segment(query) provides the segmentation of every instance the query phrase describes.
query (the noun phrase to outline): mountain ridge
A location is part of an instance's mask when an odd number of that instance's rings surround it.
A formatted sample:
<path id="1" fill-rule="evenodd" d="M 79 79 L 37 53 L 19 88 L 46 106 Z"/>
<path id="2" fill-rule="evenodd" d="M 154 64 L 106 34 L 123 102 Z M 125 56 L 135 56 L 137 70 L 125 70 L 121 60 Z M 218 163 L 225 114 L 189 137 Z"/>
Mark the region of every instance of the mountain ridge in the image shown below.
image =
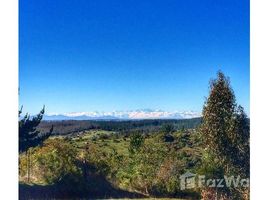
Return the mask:
<path id="1" fill-rule="evenodd" d="M 132 120 L 153 119 L 188 119 L 201 117 L 201 114 L 197 112 L 193 111 L 172 111 L 172 112 L 160 110 L 144 109 L 138 109 L 140 110 L 123 111 L 101 112 L 97 111 L 89 112 L 74 112 L 59 114 L 48 114 L 44 116 L 44 120 Z"/>

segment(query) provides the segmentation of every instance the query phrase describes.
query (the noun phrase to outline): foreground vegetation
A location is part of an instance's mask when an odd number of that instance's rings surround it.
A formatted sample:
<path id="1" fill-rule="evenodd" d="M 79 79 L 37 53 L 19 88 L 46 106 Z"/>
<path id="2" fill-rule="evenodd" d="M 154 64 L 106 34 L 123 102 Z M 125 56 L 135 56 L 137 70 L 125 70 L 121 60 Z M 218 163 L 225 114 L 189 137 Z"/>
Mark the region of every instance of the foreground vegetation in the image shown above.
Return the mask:
<path id="1" fill-rule="evenodd" d="M 195 171 L 195 167 L 200 163 L 201 150 L 198 146 L 198 139 L 194 130 L 188 131 L 178 131 L 171 133 L 166 133 L 162 131 L 145 136 L 141 133 L 137 132 L 130 136 L 123 136 L 115 132 L 97 130 L 92 131 L 88 131 L 81 135 L 74 137 L 65 136 L 53 137 L 47 140 L 42 146 L 31 149 L 31 184 L 46 185 L 51 185 L 64 182 L 64 187 L 70 192 L 68 196 L 75 194 L 80 190 L 82 196 L 94 195 L 92 184 L 98 180 L 103 179 L 107 182 L 114 188 L 133 193 L 134 196 L 153 196 L 157 197 L 162 196 L 172 197 L 199 196 L 195 191 L 180 191 L 178 182 L 179 180 L 179 175 L 190 169 Z M 22 154 L 20 160 L 20 174 L 21 182 L 27 182 L 27 159 L 26 155 Z M 93 187 L 101 192 L 107 189 L 101 185 L 97 187 Z M 172 142 L 167 140 L 167 138 L 172 138 Z M 70 190 L 75 185 L 75 189 Z"/>

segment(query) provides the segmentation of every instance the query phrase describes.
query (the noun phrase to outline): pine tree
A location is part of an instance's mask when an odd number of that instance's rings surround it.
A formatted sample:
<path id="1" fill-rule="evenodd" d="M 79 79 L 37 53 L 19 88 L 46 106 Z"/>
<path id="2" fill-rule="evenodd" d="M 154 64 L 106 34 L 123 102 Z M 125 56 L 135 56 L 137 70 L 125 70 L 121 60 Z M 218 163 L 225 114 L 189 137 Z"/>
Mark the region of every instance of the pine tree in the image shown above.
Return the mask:
<path id="1" fill-rule="evenodd" d="M 31 157 L 31 153 L 30 149 L 39 145 L 50 136 L 53 130 L 53 125 L 51 128 L 49 132 L 48 133 L 40 134 L 40 131 L 37 130 L 37 127 L 40 123 L 43 117 L 45 111 L 45 107 L 43 107 L 43 108 L 37 116 L 32 117 L 28 114 L 26 114 L 23 118 L 19 120 L 19 153 L 21 153 L 25 152 L 27 157 L 27 166 L 28 182 L 30 182 Z M 20 111 L 19 109 L 19 118 L 22 111 L 22 107 Z"/>
<path id="2" fill-rule="evenodd" d="M 43 107 L 43 108 L 40 112 L 40 113 L 35 116 L 31 118 L 31 116 L 27 113 L 23 118 L 19 120 L 19 152 L 21 153 L 27 151 L 29 148 L 38 146 L 39 145 L 50 136 L 53 130 L 53 125 L 51 128 L 49 132 L 47 133 L 40 134 L 40 131 L 37 130 L 37 127 L 40 123 L 43 117 L 45 111 L 45 107 Z M 19 117 L 22 112 L 22 108 L 19 112 Z"/>

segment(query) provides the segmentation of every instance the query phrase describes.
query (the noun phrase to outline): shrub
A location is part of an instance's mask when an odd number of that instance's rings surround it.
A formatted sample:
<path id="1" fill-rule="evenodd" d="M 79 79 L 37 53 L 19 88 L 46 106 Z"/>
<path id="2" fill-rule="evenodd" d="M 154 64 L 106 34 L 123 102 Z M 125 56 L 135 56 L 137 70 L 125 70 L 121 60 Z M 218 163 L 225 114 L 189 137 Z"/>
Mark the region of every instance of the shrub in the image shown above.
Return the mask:
<path id="1" fill-rule="evenodd" d="M 43 179 L 48 183 L 54 183 L 60 180 L 67 175 L 74 174 L 79 174 L 80 172 L 79 168 L 76 165 L 76 159 L 77 153 L 76 149 L 67 142 L 63 140 L 59 139 L 52 139 L 46 141 L 43 147 L 40 148 L 36 150 L 35 157 L 37 162 L 37 166 L 39 169 L 40 174 L 42 174 Z"/>

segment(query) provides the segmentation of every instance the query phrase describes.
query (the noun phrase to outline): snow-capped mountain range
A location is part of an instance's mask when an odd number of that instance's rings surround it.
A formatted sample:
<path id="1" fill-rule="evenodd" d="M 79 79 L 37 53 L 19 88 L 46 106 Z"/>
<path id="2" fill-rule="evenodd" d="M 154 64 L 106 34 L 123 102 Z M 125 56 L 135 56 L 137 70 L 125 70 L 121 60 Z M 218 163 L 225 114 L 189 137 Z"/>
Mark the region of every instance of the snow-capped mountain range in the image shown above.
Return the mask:
<path id="1" fill-rule="evenodd" d="M 44 120 L 128 120 L 149 119 L 185 119 L 201 117 L 201 114 L 197 112 L 191 111 L 174 111 L 172 112 L 160 110 L 144 109 L 139 109 L 141 110 L 123 111 L 101 112 L 96 111 L 92 112 L 75 112 L 59 114 L 49 114 L 44 116 Z"/>

